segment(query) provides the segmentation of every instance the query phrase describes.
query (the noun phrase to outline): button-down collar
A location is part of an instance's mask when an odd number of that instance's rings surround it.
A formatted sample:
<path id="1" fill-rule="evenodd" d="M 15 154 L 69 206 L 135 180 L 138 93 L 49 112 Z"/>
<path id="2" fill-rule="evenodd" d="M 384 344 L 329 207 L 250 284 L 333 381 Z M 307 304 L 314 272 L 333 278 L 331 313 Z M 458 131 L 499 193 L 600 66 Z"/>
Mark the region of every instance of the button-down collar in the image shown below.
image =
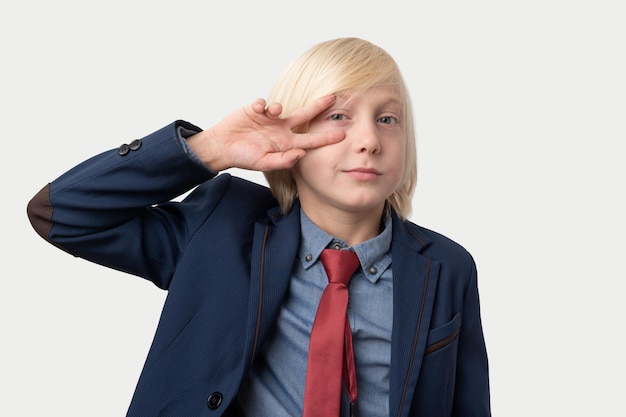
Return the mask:
<path id="1" fill-rule="evenodd" d="M 384 228 L 380 234 L 373 238 L 353 246 L 351 249 L 355 251 L 359 259 L 361 266 L 361 271 L 370 282 L 375 283 L 386 269 L 391 265 L 391 256 L 390 249 L 392 234 L 392 225 L 391 216 L 386 216 L 384 220 Z M 304 268 L 308 269 L 317 261 L 322 251 L 327 247 L 340 248 L 348 248 L 346 242 L 331 236 L 316 225 L 301 210 L 301 246 L 299 250 L 299 258 Z"/>

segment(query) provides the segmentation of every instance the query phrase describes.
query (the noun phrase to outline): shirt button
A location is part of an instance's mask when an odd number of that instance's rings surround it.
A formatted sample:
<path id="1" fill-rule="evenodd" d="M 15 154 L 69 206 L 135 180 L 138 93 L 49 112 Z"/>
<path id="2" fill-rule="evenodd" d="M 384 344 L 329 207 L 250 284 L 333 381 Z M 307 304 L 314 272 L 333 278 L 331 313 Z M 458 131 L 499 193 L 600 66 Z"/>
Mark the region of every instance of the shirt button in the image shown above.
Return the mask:
<path id="1" fill-rule="evenodd" d="M 334 249 L 339 250 L 343 248 L 341 247 L 343 247 L 341 243 L 337 242 L 333 244 Z"/>
<path id="2" fill-rule="evenodd" d="M 308 262 L 310 262 L 313 258 L 311 254 L 307 254 L 305 257 L 305 260 Z"/>
<path id="3" fill-rule="evenodd" d="M 373 266 L 369 267 L 368 271 L 371 275 L 375 275 L 377 272 L 377 268 Z"/>

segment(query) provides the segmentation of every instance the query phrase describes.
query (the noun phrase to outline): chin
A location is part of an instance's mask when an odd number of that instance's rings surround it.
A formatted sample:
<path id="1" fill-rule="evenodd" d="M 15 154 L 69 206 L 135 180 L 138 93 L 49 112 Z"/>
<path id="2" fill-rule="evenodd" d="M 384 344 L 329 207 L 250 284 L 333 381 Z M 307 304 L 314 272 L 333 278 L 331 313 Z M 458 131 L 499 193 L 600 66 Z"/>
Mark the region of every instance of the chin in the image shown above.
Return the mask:
<path id="1" fill-rule="evenodd" d="M 375 201 L 363 201 L 353 202 L 347 203 L 342 206 L 346 211 L 357 212 L 355 213 L 362 212 L 370 212 L 379 210 L 382 212 L 385 206 L 385 200 L 381 201 L 377 200 Z"/>

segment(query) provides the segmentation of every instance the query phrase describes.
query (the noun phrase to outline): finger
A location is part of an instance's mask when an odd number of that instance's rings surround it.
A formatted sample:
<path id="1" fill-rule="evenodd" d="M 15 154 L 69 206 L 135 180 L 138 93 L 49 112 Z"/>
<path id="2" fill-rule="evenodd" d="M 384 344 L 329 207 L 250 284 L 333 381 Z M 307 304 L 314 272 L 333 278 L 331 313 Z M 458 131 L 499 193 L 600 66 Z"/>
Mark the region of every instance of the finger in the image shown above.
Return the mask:
<path id="1" fill-rule="evenodd" d="M 345 131 L 341 130 L 335 130 L 326 132 L 310 133 L 294 134 L 294 139 L 292 144 L 294 149 L 312 149 L 337 143 L 341 141 L 345 138 Z"/>
<path id="2" fill-rule="evenodd" d="M 263 165 L 260 169 L 262 171 L 270 171 L 284 169 L 288 169 L 292 167 L 297 161 L 306 155 L 306 152 L 302 149 L 291 149 L 284 152 L 279 152 L 268 155 Z"/>
<path id="3" fill-rule="evenodd" d="M 282 105 L 279 103 L 277 103 L 273 102 L 275 103 L 270 103 L 267 107 L 266 113 L 268 117 L 275 119 L 278 119 L 280 115 L 282 112 Z"/>
<path id="4" fill-rule="evenodd" d="M 250 105 L 250 106 L 254 113 L 261 114 L 265 112 L 266 105 L 266 101 L 265 100 L 261 98 L 256 98 Z"/>
<path id="5" fill-rule="evenodd" d="M 336 101 L 336 97 L 333 93 L 316 99 L 303 107 L 295 111 L 287 117 L 285 119 L 292 128 L 303 124 L 311 120 L 328 108 Z"/>

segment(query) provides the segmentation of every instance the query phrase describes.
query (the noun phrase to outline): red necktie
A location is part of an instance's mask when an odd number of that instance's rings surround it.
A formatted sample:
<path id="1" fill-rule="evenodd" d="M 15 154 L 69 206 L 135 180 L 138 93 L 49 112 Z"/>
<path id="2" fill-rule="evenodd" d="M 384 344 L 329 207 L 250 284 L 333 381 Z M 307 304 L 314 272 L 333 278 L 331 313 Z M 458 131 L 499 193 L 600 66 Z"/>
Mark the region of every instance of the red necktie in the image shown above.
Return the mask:
<path id="1" fill-rule="evenodd" d="M 360 263 L 355 251 L 324 249 L 320 257 L 327 274 L 329 282 L 322 295 L 312 329 L 309 347 L 304 402 L 303 417 L 339 417 L 340 413 L 342 374 L 351 402 L 351 414 L 355 412 L 355 406 L 357 393 L 354 360 L 352 349 L 352 336 L 347 315 L 348 293 L 347 284 Z"/>

